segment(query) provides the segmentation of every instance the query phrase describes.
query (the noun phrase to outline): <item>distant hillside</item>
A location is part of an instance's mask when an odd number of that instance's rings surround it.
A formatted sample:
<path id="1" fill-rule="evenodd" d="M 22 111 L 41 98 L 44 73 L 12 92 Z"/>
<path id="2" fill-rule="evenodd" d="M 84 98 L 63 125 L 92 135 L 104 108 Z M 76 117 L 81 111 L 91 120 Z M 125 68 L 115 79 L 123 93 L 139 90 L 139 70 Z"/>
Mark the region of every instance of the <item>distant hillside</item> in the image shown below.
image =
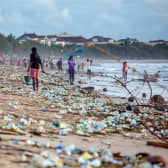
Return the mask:
<path id="1" fill-rule="evenodd" d="M 166 43 L 159 43 L 154 45 L 146 44 L 141 42 L 135 41 L 136 42 L 131 42 L 127 40 L 122 40 L 122 43 L 114 44 L 102 44 L 96 45 L 98 48 L 103 49 L 116 56 L 121 59 L 168 59 L 168 44 Z M 16 40 L 14 36 L 10 35 L 6 37 L 4 35 L 0 34 L 0 56 L 4 55 L 8 55 L 13 56 L 11 55 L 22 56 L 29 56 L 31 48 L 34 46 L 37 47 L 38 50 L 41 56 L 52 56 L 50 55 L 61 56 L 68 55 L 70 52 L 75 51 L 73 50 L 79 46 L 73 45 L 67 45 L 63 47 L 64 46 L 58 45 L 51 45 L 50 47 L 46 45 L 40 44 L 36 42 L 29 41 L 22 44 L 19 44 L 17 40 Z M 112 57 L 105 54 L 105 53 L 100 50 L 96 49 L 96 48 L 92 46 L 84 49 L 85 51 L 82 57 L 101 58 L 105 59 L 109 59 Z"/>
<path id="2" fill-rule="evenodd" d="M 137 42 L 129 45 L 118 44 L 120 45 L 112 44 L 100 45 L 96 45 L 100 48 L 102 48 L 111 53 L 112 55 L 116 56 L 121 59 L 168 59 L 168 45 L 166 44 L 158 44 L 153 46 L 142 43 Z M 98 50 L 96 48 L 90 47 L 85 54 L 86 56 L 90 56 L 100 58 L 110 59 L 110 56 L 106 55 L 102 52 Z"/>

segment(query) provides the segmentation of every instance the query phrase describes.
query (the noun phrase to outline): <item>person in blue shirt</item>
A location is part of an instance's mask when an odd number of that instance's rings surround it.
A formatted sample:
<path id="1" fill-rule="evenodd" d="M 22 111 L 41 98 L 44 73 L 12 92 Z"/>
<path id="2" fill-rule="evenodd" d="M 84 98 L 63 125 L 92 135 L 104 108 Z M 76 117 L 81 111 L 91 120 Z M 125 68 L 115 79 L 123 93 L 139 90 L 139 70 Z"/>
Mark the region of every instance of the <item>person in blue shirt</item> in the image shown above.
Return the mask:
<path id="1" fill-rule="evenodd" d="M 69 77 L 70 85 L 73 85 L 75 77 L 75 65 L 76 65 L 74 61 L 73 56 L 70 56 L 68 60 L 68 67 Z"/>

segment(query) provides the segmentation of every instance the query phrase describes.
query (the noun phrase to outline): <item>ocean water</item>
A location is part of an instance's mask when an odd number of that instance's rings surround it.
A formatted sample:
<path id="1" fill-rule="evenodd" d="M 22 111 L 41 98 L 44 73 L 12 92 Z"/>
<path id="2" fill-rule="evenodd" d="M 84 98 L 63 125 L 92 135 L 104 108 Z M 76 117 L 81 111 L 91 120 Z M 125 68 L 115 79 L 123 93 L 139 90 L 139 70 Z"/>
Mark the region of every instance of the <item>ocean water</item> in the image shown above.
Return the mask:
<path id="1" fill-rule="evenodd" d="M 142 93 L 146 92 L 148 99 L 150 95 L 150 90 L 148 86 L 146 82 L 144 86 L 143 87 L 143 82 L 136 79 L 143 79 L 144 71 L 145 70 L 149 74 L 154 74 L 158 71 L 160 71 L 160 77 L 159 77 L 157 82 L 152 82 L 150 83 L 152 88 L 153 95 L 157 94 L 162 95 L 167 101 L 168 99 L 168 64 L 166 63 L 132 63 L 127 65 L 131 67 L 131 68 L 135 67 L 138 72 L 134 72 L 133 73 L 131 69 L 128 70 L 128 81 L 135 79 L 135 81 L 133 81 L 127 84 L 128 89 L 131 90 L 134 95 L 140 98 L 142 97 Z M 83 86 L 94 86 L 96 90 L 100 91 L 102 93 L 116 97 L 128 97 L 130 96 L 128 92 L 122 87 L 117 83 L 115 81 L 112 77 L 116 76 L 118 77 L 122 77 L 122 64 L 116 63 L 98 63 L 92 66 L 92 71 L 97 73 L 99 74 L 91 78 L 91 80 L 90 80 L 85 77 L 84 80 L 87 80 L 88 84 Z M 103 88 L 107 88 L 107 92 L 102 92 Z"/>

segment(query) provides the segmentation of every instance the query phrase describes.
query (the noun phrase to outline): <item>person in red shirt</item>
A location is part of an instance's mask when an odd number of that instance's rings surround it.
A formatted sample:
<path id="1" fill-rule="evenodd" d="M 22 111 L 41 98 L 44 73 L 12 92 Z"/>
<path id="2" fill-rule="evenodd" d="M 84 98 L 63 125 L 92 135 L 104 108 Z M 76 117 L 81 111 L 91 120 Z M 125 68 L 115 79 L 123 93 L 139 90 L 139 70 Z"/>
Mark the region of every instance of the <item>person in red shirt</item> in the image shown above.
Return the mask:
<path id="1" fill-rule="evenodd" d="M 18 62 L 18 66 L 21 66 L 22 64 L 22 62 L 20 58 L 19 58 Z"/>
<path id="2" fill-rule="evenodd" d="M 124 81 L 127 81 L 127 62 L 125 62 L 127 61 L 123 62 L 123 67 L 122 71 L 123 73 L 123 77 Z"/>

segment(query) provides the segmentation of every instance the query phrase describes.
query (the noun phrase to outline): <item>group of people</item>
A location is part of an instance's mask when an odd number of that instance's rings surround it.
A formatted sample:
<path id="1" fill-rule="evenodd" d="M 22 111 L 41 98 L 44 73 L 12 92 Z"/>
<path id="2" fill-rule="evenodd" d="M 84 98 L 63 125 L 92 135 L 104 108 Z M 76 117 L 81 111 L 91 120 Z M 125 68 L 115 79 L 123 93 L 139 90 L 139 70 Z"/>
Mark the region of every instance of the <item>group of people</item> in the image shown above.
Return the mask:
<path id="1" fill-rule="evenodd" d="M 44 69 L 43 64 L 39 55 L 36 48 L 34 46 L 32 49 L 32 52 L 30 56 L 30 61 L 27 71 L 30 75 L 31 79 L 32 77 L 33 83 L 33 90 L 36 91 L 38 90 L 39 84 L 39 78 L 40 66 L 43 73 L 45 73 Z M 71 55 L 68 59 L 68 67 L 69 79 L 70 85 L 72 85 L 74 84 L 75 76 L 75 68 L 76 64 L 74 60 L 74 57 L 72 56 Z M 89 75 L 89 79 L 91 75 L 91 70 L 92 60 L 87 59 L 87 74 Z M 57 66 L 59 70 L 62 70 L 62 59 L 61 59 L 57 62 Z"/>
<path id="2" fill-rule="evenodd" d="M 9 57 L 9 61 L 10 65 L 13 65 L 22 66 L 26 68 L 28 64 L 28 68 L 27 70 L 29 74 L 33 81 L 33 87 L 34 91 L 37 90 L 38 90 L 39 84 L 39 78 L 40 66 L 41 68 L 43 73 L 45 73 L 44 68 L 44 67 L 48 68 L 49 61 L 50 62 L 52 62 L 51 59 L 43 59 L 43 61 L 41 61 L 41 59 L 35 47 L 33 47 L 32 50 L 32 52 L 30 56 L 30 62 L 26 57 L 22 58 Z M 83 73 L 84 71 L 84 66 L 86 65 L 88 79 L 91 79 L 92 73 L 92 66 L 93 62 L 92 59 L 87 59 L 87 61 L 85 65 L 83 61 L 82 60 L 82 64 L 78 59 L 77 64 L 77 68 L 76 65 L 75 60 L 72 54 L 68 59 L 68 65 L 69 81 L 70 85 L 72 85 L 74 84 L 75 76 L 75 70 L 76 68 L 79 73 L 80 71 L 79 72 L 80 67 Z M 122 71 L 122 78 L 126 83 L 127 79 L 127 73 L 129 68 L 126 61 L 123 62 Z M 63 62 L 61 57 L 56 63 L 58 71 L 62 72 L 61 71 L 63 70 Z M 4 63 L 8 60 L 4 57 L 0 57 L 0 64 L 6 64 Z M 154 75 L 155 78 L 158 78 L 160 75 L 160 71 L 157 71 Z M 136 68 L 135 71 L 136 73 Z M 132 70 L 133 72 L 133 69 Z"/>
<path id="3" fill-rule="evenodd" d="M 21 58 L 14 57 L 8 56 L 0 58 L 0 63 L 3 64 L 7 64 L 9 61 L 9 65 L 12 66 L 12 65 L 25 67 L 26 69 L 29 60 L 25 57 Z"/>
<path id="4" fill-rule="evenodd" d="M 37 90 L 38 90 L 39 84 L 39 78 L 40 66 L 41 68 L 43 73 L 45 73 L 43 65 L 39 55 L 35 47 L 33 47 L 32 50 L 32 52 L 30 56 L 30 61 L 27 72 L 28 71 L 33 81 L 33 87 L 34 91 Z M 72 85 L 74 84 L 75 76 L 75 68 L 76 64 L 73 56 L 70 56 L 68 60 L 68 67 L 69 79 L 70 85 Z M 92 59 L 87 59 L 87 73 L 89 80 L 91 77 L 91 67 L 93 62 Z M 123 66 L 122 70 L 123 74 L 123 80 L 126 81 L 127 81 L 127 62 L 125 62 L 127 61 L 123 62 Z M 57 66 L 59 70 L 62 70 L 62 59 L 61 59 L 57 62 Z"/>
<path id="5" fill-rule="evenodd" d="M 27 61 L 26 58 L 20 59 L 22 58 L 10 57 L 10 65 L 14 65 L 21 66 L 27 66 Z M 26 65 L 25 65 L 25 64 L 26 64 Z"/>

